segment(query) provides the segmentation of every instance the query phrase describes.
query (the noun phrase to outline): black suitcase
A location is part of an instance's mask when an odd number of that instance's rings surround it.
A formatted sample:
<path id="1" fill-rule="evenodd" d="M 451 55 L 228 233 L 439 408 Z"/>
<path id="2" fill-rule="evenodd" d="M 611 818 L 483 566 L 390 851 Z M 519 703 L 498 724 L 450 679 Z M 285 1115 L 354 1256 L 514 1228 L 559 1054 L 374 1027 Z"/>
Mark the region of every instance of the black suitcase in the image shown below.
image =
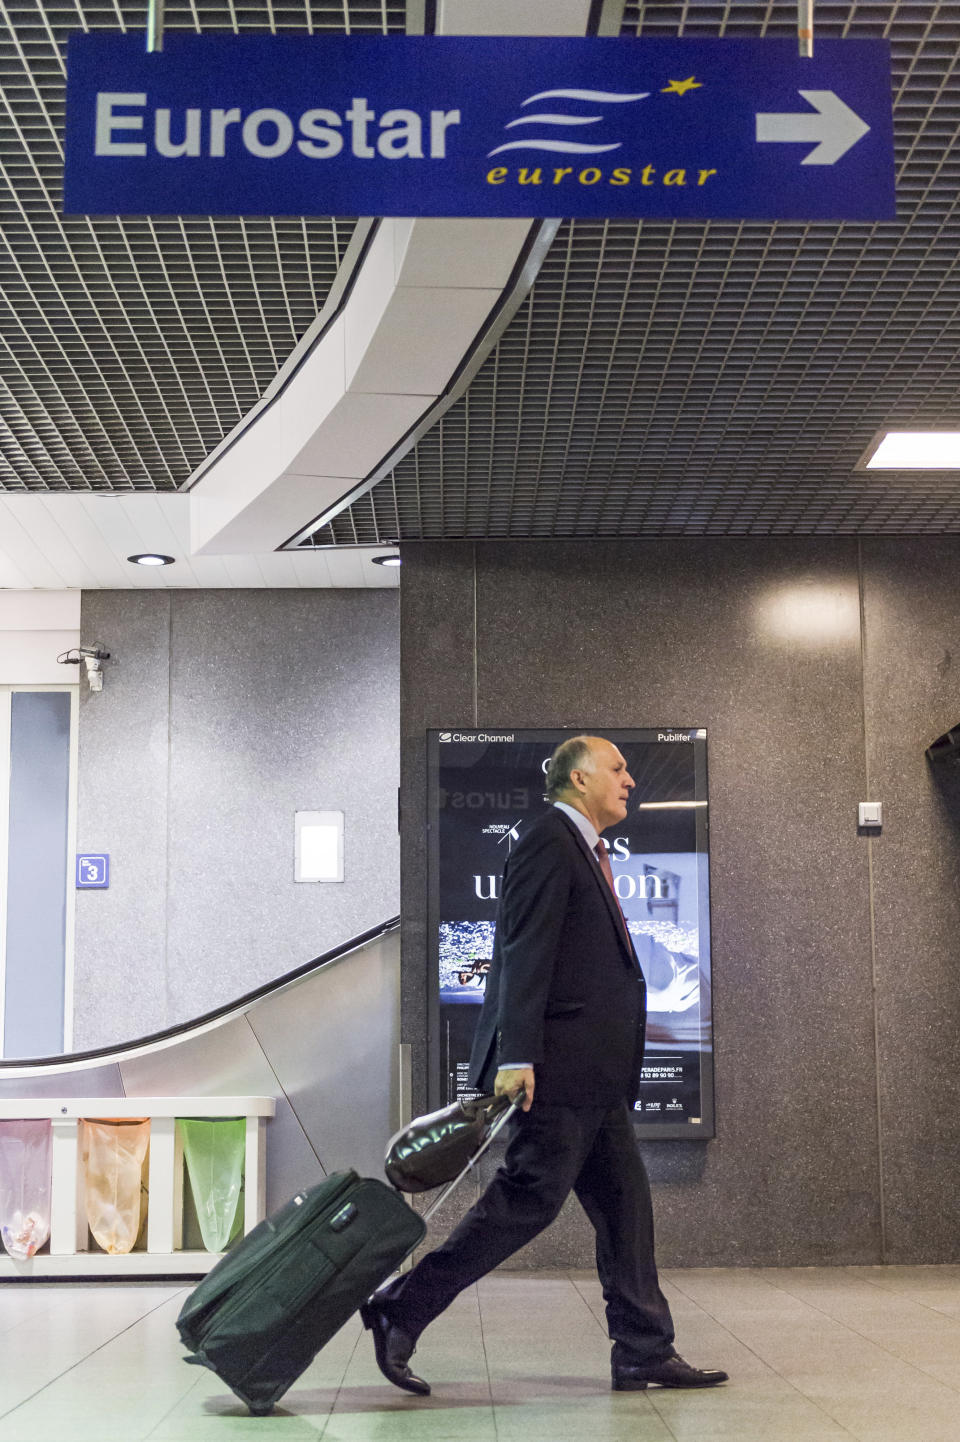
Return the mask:
<path id="1" fill-rule="evenodd" d="M 255 1415 L 266 1415 L 322 1347 L 425 1237 L 426 1223 L 391 1187 L 349 1171 L 331 1175 L 325 1182 L 298 1195 L 255 1228 L 214 1267 L 186 1301 L 176 1323 L 183 1342 L 194 1354 L 184 1360 L 213 1369 Z"/>
<path id="2" fill-rule="evenodd" d="M 516 1109 L 516 1102 L 501 1113 L 467 1163 L 422 1217 L 396 1191 L 378 1180 L 362 1178 L 353 1171 L 332 1174 L 325 1182 L 301 1193 L 251 1231 L 226 1254 L 192 1292 L 176 1320 L 181 1340 L 192 1354 L 183 1360 L 212 1369 L 256 1415 L 265 1415 L 307 1367 L 316 1354 L 425 1237 L 427 1221 L 470 1171 Z M 449 1146 L 448 1127 L 428 1126 L 429 1146 Z"/>

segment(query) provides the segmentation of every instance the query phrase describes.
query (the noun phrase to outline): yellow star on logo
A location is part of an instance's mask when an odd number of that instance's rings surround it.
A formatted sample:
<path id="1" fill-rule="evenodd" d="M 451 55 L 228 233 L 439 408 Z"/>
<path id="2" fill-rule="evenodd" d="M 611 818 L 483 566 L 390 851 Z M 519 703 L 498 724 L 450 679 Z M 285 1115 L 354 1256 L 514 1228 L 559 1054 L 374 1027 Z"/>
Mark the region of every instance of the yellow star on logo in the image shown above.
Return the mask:
<path id="1" fill-rule="evenodd" d="M 670 93 L 681 95 L 694 88 L 702 88 L 702 84 L 696 81 L 692 76 L 680 81 L 671 80 L 661 93 Z"/>

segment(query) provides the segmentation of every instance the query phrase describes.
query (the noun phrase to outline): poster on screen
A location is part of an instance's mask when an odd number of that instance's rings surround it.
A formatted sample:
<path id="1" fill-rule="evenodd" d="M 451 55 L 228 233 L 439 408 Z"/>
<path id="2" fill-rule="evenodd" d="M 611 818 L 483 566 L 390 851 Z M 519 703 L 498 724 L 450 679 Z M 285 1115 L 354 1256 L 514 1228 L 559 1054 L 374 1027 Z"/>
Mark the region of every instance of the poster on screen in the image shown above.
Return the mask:
<path id="1" fill-rule="evenodd" d="M 710 1138 L 714 1133 L 706 729 L 684 726 L 602 732 L 620 748 L 635 782 L 626 819 L 604 833 L 616 889 L 648 988 L 647 1039 L 640 1094 L 633 1102 L 638 1135 L 651 1138 Z M 452 728 L 428 731 L 429 913 L 432 1102 L 437 1107 L 474 1094 L 467 1076 L 470 1049 L 489 970 L 503 867 L 512 848 L 549 803 L 543 797 L 545 765 L 554 748 L 578 729 Z"/>

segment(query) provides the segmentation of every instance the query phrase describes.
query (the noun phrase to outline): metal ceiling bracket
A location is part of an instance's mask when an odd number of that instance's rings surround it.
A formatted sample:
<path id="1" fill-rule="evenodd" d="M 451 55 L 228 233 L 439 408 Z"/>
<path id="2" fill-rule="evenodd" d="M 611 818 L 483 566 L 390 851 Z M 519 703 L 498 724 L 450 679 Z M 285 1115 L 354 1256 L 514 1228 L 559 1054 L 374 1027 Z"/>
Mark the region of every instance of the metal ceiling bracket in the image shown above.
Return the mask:
<path id="1" fill-rule="evenodd" d="M 814 0 L 798 0 L 798 44 L 800 58 L 812 58 L 814 37 L 813 22 L 813 16 Z"/>
<path id="2" fill-rule="evenodd" d="M 165 0 L 148 0 L 147 28 L 146 37 L 146 49 L 148 53 L 160 53 L 163 49 L 165 5 Z"/>

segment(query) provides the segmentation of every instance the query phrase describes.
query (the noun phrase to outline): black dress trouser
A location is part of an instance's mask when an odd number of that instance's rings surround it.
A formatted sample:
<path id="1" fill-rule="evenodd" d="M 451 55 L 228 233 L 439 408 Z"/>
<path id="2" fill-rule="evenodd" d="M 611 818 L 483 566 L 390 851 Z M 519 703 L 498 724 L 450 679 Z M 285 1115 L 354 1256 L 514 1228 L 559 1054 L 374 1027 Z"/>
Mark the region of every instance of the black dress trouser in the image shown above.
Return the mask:
<path id="1" fill-rule="evenodd" d="M 377 1295 L 388 1318 L 415 1339 L 461 1290 L 480 1279 L 554 1221 L 568 1193 L 574 1190 L 596 1232 L 596 1259 L 616 1361 L 627 1363 L 664 1358 L 671 1350 L 674 1334 L 669 1307 L 660 1289 L 654 1257 L 653 1219 L 649 1184 L 626 1103 L 611 1108 L 550 1106 L 536 1101 L 529 1112 L 518 1114 L 503 1163 L 480 1198 L 442 1245 L 424 1257 L 412 1271 L 392 1282 Z"/>

